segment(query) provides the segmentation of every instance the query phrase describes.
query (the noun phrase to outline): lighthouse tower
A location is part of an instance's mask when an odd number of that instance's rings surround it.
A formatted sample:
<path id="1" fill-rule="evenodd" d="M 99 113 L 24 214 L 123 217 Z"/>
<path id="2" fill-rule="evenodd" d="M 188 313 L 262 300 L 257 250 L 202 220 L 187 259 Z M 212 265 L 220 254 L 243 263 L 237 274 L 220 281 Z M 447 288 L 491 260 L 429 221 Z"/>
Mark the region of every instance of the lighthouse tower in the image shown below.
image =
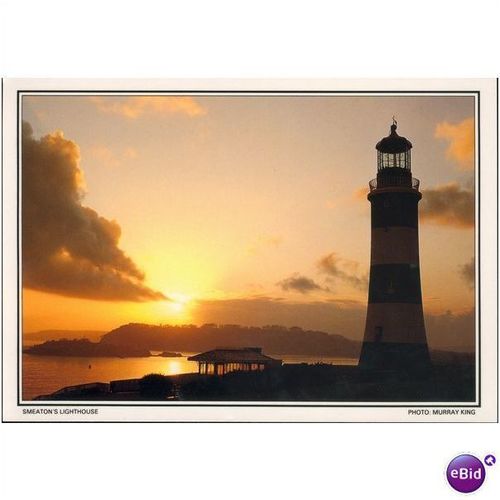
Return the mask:
<path id="1" fill-rule="evenodd" d="M 371 259 L 369 291 L 366 324 L 359 366 L 363 369 L 384 369 L 425 370 L 430 364 L 423 313 L 419 263 L 418 204 L 422 196 L 419 190 L 419 180 L 412 177 L 411 166 L 411 142 L 396 132 L 397 124 L 394 119 L 389 135 L 377 143 L 377 178 L 370 181 L 368 199 L 371 204 Z"/>

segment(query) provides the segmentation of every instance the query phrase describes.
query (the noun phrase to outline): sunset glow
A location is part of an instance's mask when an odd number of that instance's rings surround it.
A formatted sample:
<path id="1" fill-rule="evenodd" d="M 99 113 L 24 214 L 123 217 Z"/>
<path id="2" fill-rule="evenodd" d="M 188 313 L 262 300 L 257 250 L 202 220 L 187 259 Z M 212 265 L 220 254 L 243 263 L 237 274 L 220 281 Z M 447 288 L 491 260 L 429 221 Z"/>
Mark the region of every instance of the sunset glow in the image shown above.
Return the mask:
<path id="1" fill-rule="evenodd" d="M 422 188 L 420 243 L 423 300 L 431 345 L 435 323 L 442 331 L 469 328 L 474 304 L 474 168 L 474 100 L 469 97 L 440 97 L 112 96 L 24 96 L 22 107 L 27 148 L 23 167 L 26 196 L 40 204 L 25 203 L 25 220 L 34 222 L 26 227 L 23 239 L 35 242 L 24 258 L 23 331 L 58 328 L 107 330 L 129 322 L 172 324 L 216 322 L 253 325 L 278 324 L 316 329 L 361 339 L 366 307 L 370 241 L 370 208 L 366 198 L 367 183 L 376 173 L 375 143 L 387 133 L 392 115 L 397 115 L 401 133 L 413 140 L 413 174 L 420 179 Z"/>
<path id="2" fill-rule="evenodd" d="M 183 294 L 175 293 L 170 293 L 169 296 L 171 300 L 168 304 L 169 309 L 171 314 L 183 317 L 185 316 L 190 302 L 191 298 Z"/>

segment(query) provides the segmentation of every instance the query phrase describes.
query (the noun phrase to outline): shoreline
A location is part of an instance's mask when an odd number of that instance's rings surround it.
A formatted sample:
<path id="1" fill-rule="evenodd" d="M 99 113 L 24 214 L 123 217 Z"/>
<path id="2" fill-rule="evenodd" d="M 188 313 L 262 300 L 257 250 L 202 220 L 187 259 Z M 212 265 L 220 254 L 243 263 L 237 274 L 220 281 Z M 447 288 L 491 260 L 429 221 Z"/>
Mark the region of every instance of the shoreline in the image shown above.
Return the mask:
<path id="1" fill-rule="evenodd" d="M 109 383 L 97 382 L 66 387 L 53 393 L 38 396 L 35 401 L 162 401 L 166 402 L 185 401 L 195 402 L 222 401 L 270 401 L 339 402 L 440 401 L 444 402 L 463 401 L 473 401 L 475 397 L 474 365 L 437 365 L 428 370 L 403 372 L 395 370 L 364 370 L 356 366 L 318 364 L 314 365 L 304 364 L 288 364 L 258 372 L 233 372 L 221 376 L 190 373 L 169 376 L 151 375 L 135 379 L 114 380 Z M 168 388 L 166 392 L 159 394 L 147 392 L 145 384 L 149 376 L 162 379 Z"/>

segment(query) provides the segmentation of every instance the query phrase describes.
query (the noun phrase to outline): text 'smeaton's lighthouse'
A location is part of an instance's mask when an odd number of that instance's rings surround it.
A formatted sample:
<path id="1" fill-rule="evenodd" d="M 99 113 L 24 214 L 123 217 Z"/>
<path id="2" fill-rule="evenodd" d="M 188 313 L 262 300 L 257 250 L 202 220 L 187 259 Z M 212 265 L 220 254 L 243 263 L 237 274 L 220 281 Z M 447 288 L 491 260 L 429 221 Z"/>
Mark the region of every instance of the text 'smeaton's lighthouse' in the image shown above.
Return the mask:
<path id="1" fill-rule="evenodd" d="M 419 180 L 412 177 L 411 166 L 411 142 L 397 134 L 395 122 L 391 127 L 391 133 L 377 144 L 377 178 L 370 181 L 368 199 L 371 204 L 371 262 L 367 317 L 360 363 L 361 368 L 387 369 L 398 368 L 420 370 L 430 365 L 423 314 L 419 262 L 418 203 L 422 196 L 419 190 Z"/>

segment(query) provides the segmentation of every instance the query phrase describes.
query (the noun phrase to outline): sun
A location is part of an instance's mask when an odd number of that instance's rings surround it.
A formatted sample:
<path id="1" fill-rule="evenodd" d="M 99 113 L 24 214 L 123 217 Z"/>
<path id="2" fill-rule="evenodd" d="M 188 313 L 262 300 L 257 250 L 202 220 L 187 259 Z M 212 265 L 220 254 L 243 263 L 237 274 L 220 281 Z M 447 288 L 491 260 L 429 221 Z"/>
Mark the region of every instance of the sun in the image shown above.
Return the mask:
<path id="1" fill-rule="evenodd" d="M 168 307 L 171 312 L 177 315 L 184 313 L 186 310 L 187 306 L 192 299 L 190 296 L 180 293 L 174 292 L 167 295 L 171 299 L 168 303 Z"/>

